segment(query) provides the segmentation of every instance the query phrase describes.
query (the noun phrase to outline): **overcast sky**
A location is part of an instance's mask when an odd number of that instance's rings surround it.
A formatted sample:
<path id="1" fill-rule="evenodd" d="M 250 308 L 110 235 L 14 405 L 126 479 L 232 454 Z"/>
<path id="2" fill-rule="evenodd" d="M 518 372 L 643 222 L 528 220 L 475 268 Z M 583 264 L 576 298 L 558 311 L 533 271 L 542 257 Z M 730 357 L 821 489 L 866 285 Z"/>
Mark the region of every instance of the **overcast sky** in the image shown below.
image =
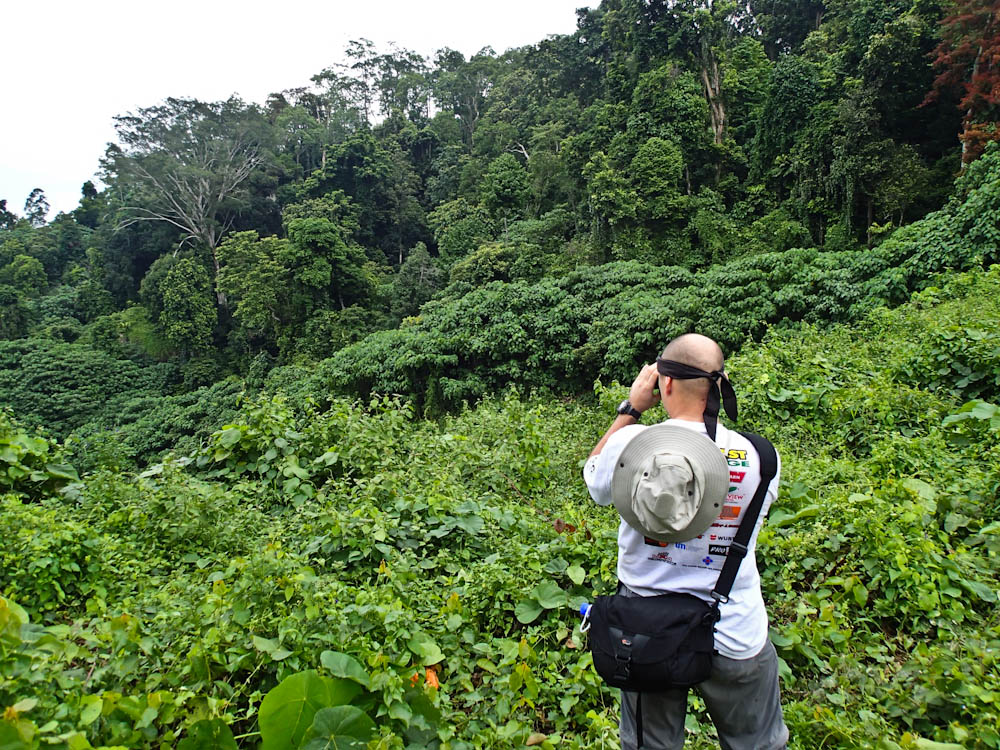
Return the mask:
<path id="1" fill-rule="evenodd" d="M 112 116 L 155 104 L 169 96 L 219 100 L 236 93 L 248 100 L 263 102 L 268 93 L 307 84 L 312 74 L 343 60 L 342 53 L 349 39 L 370 38 L 381 51 L 391 42 L 428 56 L 445 45 L 469 55 L 488 45 L 499 51 L 540 41 L 550 34 L 567 34 L 575 30 L 575 7 L 598 5 L 598 0 L 503 0 L 488 2 L 465 0 L 281 0 L 264 3 L 259 0 L 174 0 L 168 3 L 139 0 L 48 0 L 36 3 L 9 3 L 4 6 L 0 58 L 6 93 L 0 117 L 0 197 L 19 215 L 30 190 L 42 187 L 52 207 L 49 218 L 77 206 L 83 181 L 93 178 L 106 143 L 113 140 Z"/>

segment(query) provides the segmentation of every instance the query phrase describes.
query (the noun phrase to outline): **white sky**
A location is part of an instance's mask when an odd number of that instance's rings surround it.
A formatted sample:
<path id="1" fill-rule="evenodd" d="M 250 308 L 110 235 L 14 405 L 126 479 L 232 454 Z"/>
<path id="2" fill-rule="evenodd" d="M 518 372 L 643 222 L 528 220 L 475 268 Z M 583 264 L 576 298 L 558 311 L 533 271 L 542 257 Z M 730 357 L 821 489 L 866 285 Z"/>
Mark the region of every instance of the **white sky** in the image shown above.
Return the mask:
<path id="1" fill-rule="evenodd" d="M 169 96 L 219 100 L 236 93 L 250 101 L 263 102 L 268 93 L 309 84 L 310 76 L 340 61 L 348 40 L 366 37 L 382 51 L 392 42 L 427 56 L 445 45 L 471 55 L 488 44 L 498 52 L 575 31 L 575 7 L 595 7 L 599 0 L 353 0 L 280 0 L 266 3 L 259 0 L 174 0 L 170 3 L 145 0 L 50 0 L 8 3 L 3 9 L 0 36 L 0 64 L 6 93 L 0 115 L 0 198 L 19 216 L 29 191 L 41 186 L 52 207 L 49 218 L 77 207 L 82 182 L 93 178 L 106 144 L 114 138 L 112 116 L 155 104 Z"/>

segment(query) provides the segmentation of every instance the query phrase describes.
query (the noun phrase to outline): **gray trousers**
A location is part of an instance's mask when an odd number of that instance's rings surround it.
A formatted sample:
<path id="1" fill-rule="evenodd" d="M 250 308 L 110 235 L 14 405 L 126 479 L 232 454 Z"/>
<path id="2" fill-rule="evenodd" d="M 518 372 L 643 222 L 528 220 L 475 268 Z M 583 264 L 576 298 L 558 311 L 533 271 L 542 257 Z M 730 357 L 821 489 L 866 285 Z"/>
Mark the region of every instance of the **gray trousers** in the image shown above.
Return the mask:
<path id="1" fill-rule="evenodd" d="M 704 700 L 717 731 L 722 750 L 779 750 L 787 744 L 789 733 L 783 719 L 779 694 L 777 653 L 769 640 L 760 653 L 751 659 L 737 660 L 714 654 L 710 678 L 695 687 Z M 675 689 L 664 693 L 641 693 L 642 750 L 673 750 L 682 748 L 684 741 L 684 723 L 687 701 L 687 689 Z M 637 702 L 641 694 L 622 691 L 620 733 L 622 750 L 637 750 Z"/>

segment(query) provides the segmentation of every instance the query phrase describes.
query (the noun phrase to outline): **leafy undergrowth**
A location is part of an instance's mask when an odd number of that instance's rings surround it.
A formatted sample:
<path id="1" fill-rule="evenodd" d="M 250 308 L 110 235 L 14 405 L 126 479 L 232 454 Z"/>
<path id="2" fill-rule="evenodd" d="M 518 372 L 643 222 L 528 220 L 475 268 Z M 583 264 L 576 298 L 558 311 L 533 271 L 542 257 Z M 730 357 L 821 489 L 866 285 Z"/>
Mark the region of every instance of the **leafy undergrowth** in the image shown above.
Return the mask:
<path id="1" fill-rule="evenodd" d="M 0 744 L 4 747 L 338 747 L 467 749 L 535 745 L 545 748 L 617 748 L 617 697 L 596 676 L 576 624 L 575 605 L 614 588 L 617 515 L 589 503 L 579 475 L 582 458 L 600 435 L 624 389 L 616 384 L 596 387 L 596 405 L 506 394 L 438 422 L 416 419 L 410 407 L 392 399 L 294 408 L 279 395 L 249 403 L 195 455 L 171 458 L 136 475 L 100 467 L 78 482 L 65 467 L 18 475 L 3 500 L 0 563 Z M 782 493 L 759 540 L 758 559 L 781 666 L 791 747 L 999 747 L 1000 635 L 996 592 L 1000 541 L 1000 415 L 1000 269 L 956 276 L 894 311 L 876 310 L 859 326 L 774 332 L 762 345 L 747 345 L 728 365 L 740 395 L 741 425 L 773 438 L 783 456 Z M 704 705 L 693 695 L 687 724 L 691 748 L 716 746 Z M 11 425 L 6 432 L 47 467 L 60 451 Z"/>

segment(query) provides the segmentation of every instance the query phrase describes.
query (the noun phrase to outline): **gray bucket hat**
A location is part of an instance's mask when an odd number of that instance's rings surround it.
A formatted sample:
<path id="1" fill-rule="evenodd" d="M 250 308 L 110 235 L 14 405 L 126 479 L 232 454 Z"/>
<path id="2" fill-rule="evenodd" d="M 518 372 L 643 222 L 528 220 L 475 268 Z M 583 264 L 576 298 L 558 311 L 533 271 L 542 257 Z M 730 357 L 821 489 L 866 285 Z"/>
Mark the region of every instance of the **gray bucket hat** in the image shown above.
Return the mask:
<path id="1" fill-rule="evenodd" d="M 663 542 L 683 542 L 702 534 L 719 517 L 728 488 L 728 465 L 716 443 L 705 435 L 690 429 L 670 424 L 658 424 L 641 431 L 625 445 L 612 474 L 611 497 L 622 518 L 634 529 L 645 536 Z"/>

